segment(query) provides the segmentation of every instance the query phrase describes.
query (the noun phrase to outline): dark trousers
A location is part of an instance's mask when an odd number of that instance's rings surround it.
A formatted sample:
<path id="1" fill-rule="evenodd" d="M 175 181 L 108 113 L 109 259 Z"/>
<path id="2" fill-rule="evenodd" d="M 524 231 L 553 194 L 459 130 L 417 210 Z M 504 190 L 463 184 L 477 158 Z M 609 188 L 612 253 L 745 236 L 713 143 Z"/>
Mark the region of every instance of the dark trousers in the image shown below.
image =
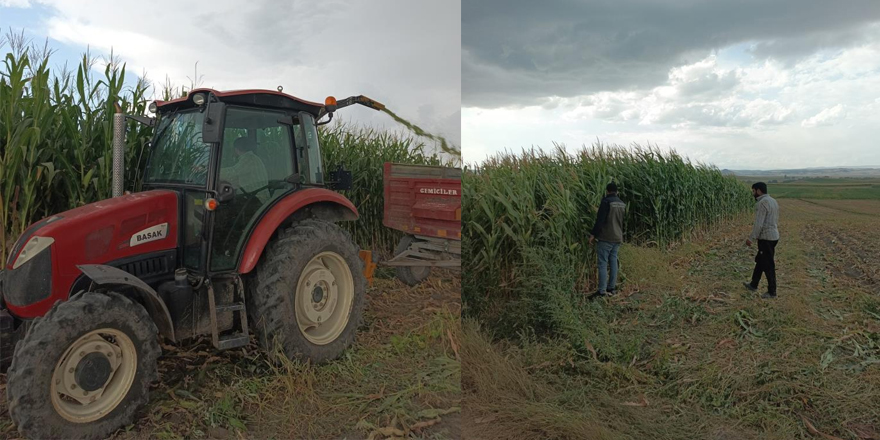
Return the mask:
<path id="1" fill-rule="evenodd" d="M 778 240 L 758 240 L 758 252 L 755 258 L 756 265 L 754 269 L 751 283 L 752 287 L 757 288 L 759 284 L 762 274 L 766 274 L 768 285 L 768 292 L 775 295 L 777 288 L 775 268 L 775 250 Z"/>

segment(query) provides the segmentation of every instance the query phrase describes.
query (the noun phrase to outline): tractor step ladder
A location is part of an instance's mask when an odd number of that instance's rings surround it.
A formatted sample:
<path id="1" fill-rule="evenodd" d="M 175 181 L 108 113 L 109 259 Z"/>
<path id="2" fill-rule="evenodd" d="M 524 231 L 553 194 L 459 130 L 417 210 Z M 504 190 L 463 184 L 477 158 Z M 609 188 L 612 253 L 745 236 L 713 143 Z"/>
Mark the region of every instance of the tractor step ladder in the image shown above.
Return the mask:
<path id="1" fill-rule="evenodd" d="M 212 341 L 215 348 L 222 350 L 240 347 L 247 345 L 250 341 L 244 297 L 244 290 L 240 278 L 234 277 L 234 285 L 233 302 L 229 304 L 217 305 L 212 281 L 207 283 L 211 323 Z M 218 324 L 218 314 L 232 311 L 234 320 L 236 312 L 238 313 L 240 322 L 240 329 L 230 334 L 220 335 Z"/>

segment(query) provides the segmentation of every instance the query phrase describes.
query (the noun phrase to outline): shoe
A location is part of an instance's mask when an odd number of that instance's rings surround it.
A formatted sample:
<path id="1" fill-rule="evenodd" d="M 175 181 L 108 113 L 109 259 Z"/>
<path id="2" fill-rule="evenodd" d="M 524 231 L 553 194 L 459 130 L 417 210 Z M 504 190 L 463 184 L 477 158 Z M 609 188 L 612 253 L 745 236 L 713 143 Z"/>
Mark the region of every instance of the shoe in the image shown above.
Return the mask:
<path id="1" fill-rule="evenodd" d="M 761 298 L 764 299 L 776 299 L 777 297 L 778 296 L 774 293 L 767 292 L 763 294 L 762 294 Z"/>
<path id="2" fill-rule="evenodd" d="M 608 296 L 615 296 L 617 294 L 617 290 L 615 289 L 611 289 L 606 292 L 607 297 Z"/>
<path id="3" fill-rule="evenodd" d="M 752 286 L 750 283 L 751 282 L 744 282 L 742 283 L 745 288 L 752 292 L 756 292 L 757 290 L 757 288 Z"/>

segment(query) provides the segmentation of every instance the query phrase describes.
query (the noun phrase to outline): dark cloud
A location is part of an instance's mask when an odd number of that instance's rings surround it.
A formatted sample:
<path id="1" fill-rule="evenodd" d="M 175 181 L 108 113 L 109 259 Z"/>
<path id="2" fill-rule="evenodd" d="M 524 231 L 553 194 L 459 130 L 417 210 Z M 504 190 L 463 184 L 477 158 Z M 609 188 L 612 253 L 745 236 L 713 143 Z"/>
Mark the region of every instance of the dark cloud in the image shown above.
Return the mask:
<path id="1" fill-rule="evenodd" d="M 751 50 L 751 54 L 760 59 L 772 58 L 790 65 L 801 59 L 814 53 L 818 50 L 845 47 L 853 43 L 863 41 L 866 36 L 863 26 L 851 29 L 842 29 L 831 31 L 817 32 L 795 37 L 784 37 L 758 42 Z"/>
<path id="2" fill-rule="evenodd" d="M 825 48 L 851 45 L 864 39 L 865 29 L 872 23 L 880 22 L 880 2 L 873 0 L 851 0 L 845 4 L 823 0 L 750 0 L 735 2 L 700 0 L 603 0 L 540 2 L 532 0 L 469 0 L 462 3 L 462 105 L 486 108 L 543 104 L 548 96 L 567 97 L 609 90 L 629 90 L 649 88 L 666 82 L 669 68 L 701 60 L 712 50 L 743 42 L 754 42 L 754 56 L 776 58 L 789 61 Z"/>

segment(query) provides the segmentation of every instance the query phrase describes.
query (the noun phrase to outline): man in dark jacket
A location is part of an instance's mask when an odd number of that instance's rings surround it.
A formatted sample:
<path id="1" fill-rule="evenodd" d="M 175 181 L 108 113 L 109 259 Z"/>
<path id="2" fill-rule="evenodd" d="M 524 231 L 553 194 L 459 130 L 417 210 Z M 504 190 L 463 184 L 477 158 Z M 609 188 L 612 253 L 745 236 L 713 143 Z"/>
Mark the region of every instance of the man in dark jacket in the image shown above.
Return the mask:
<path id="1" fill-rule="evenodd" d="M 594 226 L 589 239 L 590 244 L 598 240 L 597 250 L 599 275 L 599 285 L 596 295 L 612 295 L 616 293 L 616 285 L 618 269 L 618 251 L 623 239 L 623 224 L 626 205 L 617 195 L 618 191 L 616 184 L 612 182 L 606 186 L 606 196 L 602 199 Z M 607 273 L 610 261 L 610 277 Z"/>

